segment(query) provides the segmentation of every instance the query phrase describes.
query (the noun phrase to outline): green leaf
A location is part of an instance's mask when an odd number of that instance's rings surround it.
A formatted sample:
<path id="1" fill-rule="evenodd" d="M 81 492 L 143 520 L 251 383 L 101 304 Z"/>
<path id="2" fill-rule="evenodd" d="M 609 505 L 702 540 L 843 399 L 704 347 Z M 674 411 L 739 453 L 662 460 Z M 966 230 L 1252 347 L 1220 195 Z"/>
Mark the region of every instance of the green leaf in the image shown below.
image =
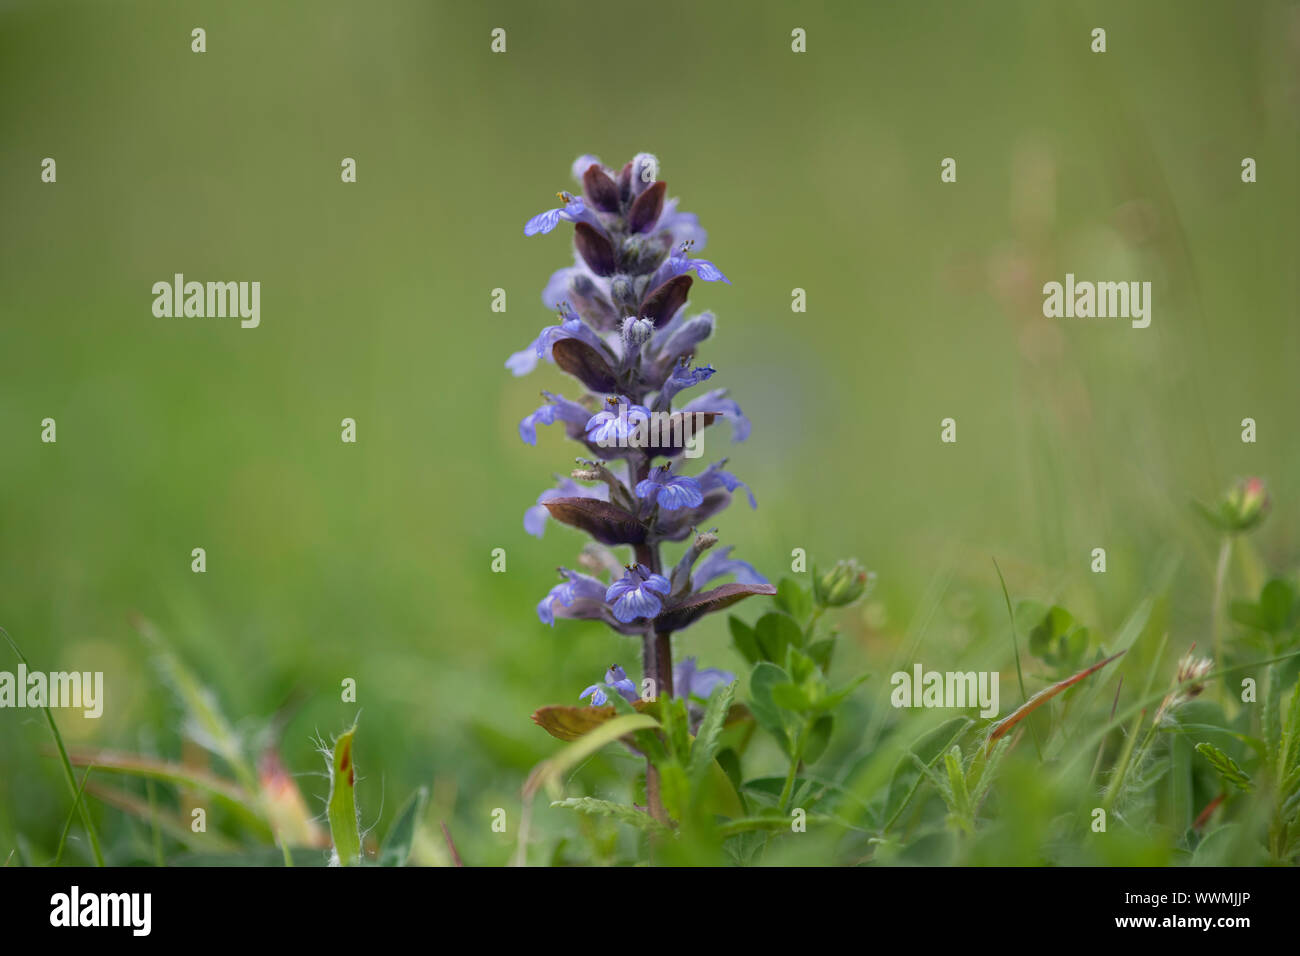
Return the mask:
<path id="1" fill-rule="evenodd" d="M 794 713 L 802 713 L 812 708 L 813 701 L 803 687 L 793 682 L 783 682 L 775 685 L 771 688 L 773 701 L 780 707 Z"/>
<path id="2" fill-rule="evenodd" d="M 757 816 L 728 821 L 719 825 L 717 831 L 721 837 L 726 838 L 741 833 L 754 830 L 771 831 L 790 830 L 794 816 Z M 808 814 L 805 818 L 805 824 L 810 828 L 816 825 L 837 824 L 834 817 Z"/>
<path id="3" fill-rule="evenodd" d="M 778 583 L 775 601 L 777 607 L 788 614 L 797 622 L 805 621 L 812 614 L 813 604 L 812 596 L 809 589 L 793 579 L 785 578 Z"/>
<path id="4" fill-rule="evenodd" d="M 647 813 L 635 807 L 589 797 L 575 797 L 551 802 L 550 807 L 571 809 L 584 814 L 606 816 L 647 831 L 656 832 L 666 832 L 668 828 L 657 821 Z"/>
<path id="5" fill-rule="evenodd" d="M 404 866 L 408 860 L 415 838 L 418 825 L 423 813 L 428 794 L 427 788 L 421 786 L 409 799 L 388 832 L 379 853 L 379 862 L 381 866 Z"/>
<path id="6" fill-rule="evenodd" d="M 357 866 L 361 861 L 361 839 L 359 829 L 359 819 L 355 799 L 355 766 L 353 760 L 353 741 L 356 728 L 355 724 L 334 741 L 333 749 L 329 756 L 328 765 L 330 769 L 330 791 L 327 803 L 327 816 L 338 866 Z"/>
<path id="7" fill-rule="evenodd" d="M 1221 780 L 1244 791 L 1249 791 L 1254 788 L 1251 779 L 1230 757 L 1208 742 L 1203 742 L 1196 745 L 1195 750 L 1207 759 Z"/>
<path id="8" fill-rule="evenodd" d="M 959 745 L 954 745 L 944 755 L 944 762 L 948 780 L 948 788 L 953 810 L 959 814 L 964 820 L 969 820 L 971 813 L 969 794 L 967 788 L 962 753 Z"/>
<path id="9" fill-rule="evenodd" d="M 803 636 L 802 631 L 794 619 L 780 612 L 768 612 L 760 617 L 755 626 L 755 637 L 764 659 L 773 662 L 784 662 L 786 658 L 787 648 L 791 646 L 801 647 Z"/>
<path id="10" fill-rule="evenodd" d="M 1259 606 L 1263 617 L 1268 625 L 1267 629 L 1273 633 L 1281 632 L 1289 626 L 1292 615 L 1292 607 L 1295 600 L 1294 592 L 1289 582 L 1283 579 L 1272 579 L 1264 587 L 1260 595 Z"/>
<path id="11" fill-rule="evenodd" d="M 1264 612 L 1257 603 L 1247 600 L 1235 599 L 1230 602 L 1229 609 L 1229 616 L 1235 622 L 1254 629 L 1266 632 L 1270 630 L 1268 620 Z"/>
<path id="12" fill-rule="evenodd" d="M 1283 720 L 1277 748 L 1275 770 L 1277 779 L 1284 781 L 1281 791 L 1283 797 L 1291 791 L 1286 784 L 1294 772 L 1300 768 L 1300 679 L 1292 691 L 1287 712 Z"/>
<path id="13" fill-rule="evenodd" d="M 812 723 L 804 744 L 803 759 L 806 764 L 811 766 L 825 753 L 834 729 L 834 717 L 828 714 L 819 717 Z"/>
<path id="14" fill-rule="evenodd" d="M 711 695 L 690 751 L 689 773 L 693 787 L 698 787 L 713 763 L 735 694 L 737 684 L 733 681 L 729 685 L 717 687 Z"/>
<path id="15" fill-rule="evenodd" d="M 670 759 L 656 765 L 659 774 L 660 794 L 664 809 L 673 820 L 682 820 L 685 816 L 690 798 L 690 784 L 684 767 L 675 759 Z"/>
<path id="16" fill-rule="evenodd" d="M 914 760 L 924 767 L 932 766 L 950 746 L 954 744 L 975 722 L 969 717 L 953 717 L 919 737 L 905 753 L 901 755 L 892 772 L 884 815 L 886 821 L 885 830 L 889 829 L 911 800 L 918 788 L 923 777 Z"/>
<path id="17" fill-rule="evenodd" d="M 870 678 L 870 673 L 863 673 L 842 687 L 821 697 L 814 701 L 814 709 L 819 712 L 827 712 L 836 708 L 861 684 Z"/>
<path id="18" fill-rule="evenodd" d="M 806 653 L 818 666 L 824 672 L 829 670 L 835 643 L 833 637 L 812 642 L 806 649 Z"/>
<path id="19" fill-rule="evenodd" d="M 729 626 L 733 641 L 740 654 L 752 665 L 762 660 L 762 654 L 753 630 L 748 624 L 731 614 L 728 619 Z"/>
<path id="20" fill-rule="evenodd" d="M 788 757 L 791 747 L 791 725 L 787 716 L 773 699 L 773 688 L 779 685 L 791 683 L 788 674 L 781 668 L 769 662 L 759 662 L 750 675 L 750 708 L 758 724 L 774 736 Z"/>

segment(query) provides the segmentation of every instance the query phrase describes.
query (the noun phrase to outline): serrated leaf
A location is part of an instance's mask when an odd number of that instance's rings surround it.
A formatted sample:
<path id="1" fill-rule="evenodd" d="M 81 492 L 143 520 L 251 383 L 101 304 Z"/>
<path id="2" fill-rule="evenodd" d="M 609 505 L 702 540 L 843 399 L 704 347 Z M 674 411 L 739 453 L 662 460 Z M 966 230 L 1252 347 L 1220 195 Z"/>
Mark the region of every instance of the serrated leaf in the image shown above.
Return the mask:
<path id="1" fill-rule="evenodd" d="M 551 808 L 571 809 L 581 813 L 610 817 L 641 829 L 653 832 L 666 832 L 668 828 L 654 819 L 651 815 L 636 807 L 590 797 L 572 797 L 550 803 Z"/>
<path id="2" fill-rule="evenodd" d="M 693 785 L 697 787 L 714 761 L 734 697 L 737 685 L 734 681 L 726 685 L 716 688 L 711 695 L 690 750 L 689 774 Z"/>

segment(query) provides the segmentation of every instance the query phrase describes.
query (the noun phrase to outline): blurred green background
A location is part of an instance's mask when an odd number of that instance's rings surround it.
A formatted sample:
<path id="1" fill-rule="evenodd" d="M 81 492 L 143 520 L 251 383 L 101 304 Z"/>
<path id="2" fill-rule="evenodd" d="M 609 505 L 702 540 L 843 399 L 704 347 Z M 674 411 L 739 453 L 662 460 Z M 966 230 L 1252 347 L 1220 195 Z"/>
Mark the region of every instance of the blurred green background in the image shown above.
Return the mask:
<path id="1" fill-rule="evenodd" d="M 756 514 L 739 504 L 718 520 L 725 542 L 776 580 L 798 546 L 823 563 L 855 554 L 880 575 L 874 601 L 842 622 L 859 661 L 880 671 L 929 594 L 938 603 L 923 625 L 927 665 L 1011 666 L 994 556 L 1015 596 L 1061 601 L 1104 633 L 1112 632 L 1177 554 L 1167 618 L 1171 647 L 1206 641 L 1215 542 L 1188 508 L 1242 474 L 1267 478 L 1275 510 L 1255 540 L 1267 565 L 1293 563 L 1300 534 L 1297 110 L 1300 105 L 1300 7 L 1293 3 L 515 3 L 314 2 L 0 3 L 0 437 L 0 618 L 39 669 L 104 670 L 108 696 L 102 720 L 58 714 L 70 743 L 178 754 L 178 711 L 129 619 L 151 619 L 250 734 L 290 698 L 302 698 L 283 728 L 282 755 L 316 809 L 326 786 L 311 738 L 341 731 L 359 709 L 362 822 L 383 828 L 410 790 L 425 783 L 468 859 L 503 863 L 514 838 L 489 831 L 491 808 L 515 813 L 523 774 L 557 745 L 527 718 L 538 705 L 570 701 L 613 660 L 639 671 L 639 648 L 593 624 L 540 625 L 532 608 L 582 544 L 578 533 L 552 525 L 541 542 L 523 533 L 521 514 L 575 454 L 552 428 L 530 449 L 515 432 L 543 388 L 564 388 L 553 365 L 516 380 L 501 365 L 551 318 L 537 297 L 551 271 L 570 262 L 567 231 L 525 241 L 522 222 L 551 204 L 581 152 L 618 167 L 640 149 L 656 152 L 670 192 L 710 230 L 706 253 L 734 282 L 696 287 L 692 307 L 716 311 L 720 330 L 701 352 L 755 423 L 748 443 L 712 442 L 760 498 Z M 42 724 L 30 711 L 0 711 L 0 847 L 20 840 L 50 856 L 68 798 Z M 154 318 L 151 285 L 179 271 L 196 280 L 261 280 L 261 328 L 243 331 L 235 320 Z M 1071 272 L 1081 279 L 1151 280 L 1153 323 L 1043 318 L 1041 285 Z M 677 637 L 678 654 L 739 670 L 721 614 Z M 103 807 L 95 810 L 108 845 L 129 856 L 146 829 Z M 1091 548 L 1108 549 L 1108 574 L 1088 573 Z M 957 419 L 958 444 L 940 444 L 939 421 Z M 1092 27 L 1107 28 L 1108 53 L 1089 52 Z M 957 158 L 958 183 L 939 183 L 942 158 Z M 1258 160 L 1258 184 L 1239 181 L 1243 156 Z M 358 680 L 357 705 L 338 700 L 342 678 Z M 39 442 L 42 418 L 57 419 L 58 444 Z M 340 183 L 341 158 L 357 159 L 358 183 Z M 357 419 L 359 443 L 340 443 L 342 418 Z M 207 548 L 208 572 L 191 573 L 191 548 Z M 506 548 L 508 573 L 490 573 L 491 549 Z M 1239 441 L 1245 416 L 1258 421 L 1258 444 Z M 494 27 L 506 28 L 508 53 L 489 52 Z M 207 29 L 207 53 L 190 52 L 191 29 Z M 45 156 L 57 159 L 57 184 L 39 181 Z M 790 52 L 792 28 L 807 30 L 807 53 Z M 808 312 L 791 313 L 793 288 L 806 289 Z M 489 310 L 496 287 L 508 294 L 505 314 Z"/>

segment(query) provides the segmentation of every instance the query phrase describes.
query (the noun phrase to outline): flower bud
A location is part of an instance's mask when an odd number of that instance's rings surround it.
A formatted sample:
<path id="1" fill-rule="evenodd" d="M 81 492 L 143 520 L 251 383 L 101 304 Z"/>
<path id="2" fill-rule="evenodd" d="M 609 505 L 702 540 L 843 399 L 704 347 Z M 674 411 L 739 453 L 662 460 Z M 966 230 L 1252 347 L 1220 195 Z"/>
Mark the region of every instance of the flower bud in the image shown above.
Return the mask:
<path id="1" fill-rule="evenodd" d="M 874 574 L 868 572 L 854 559 L 840 560 L 831 570 L 813 577 L 814 592 L 817 602 L 824 607 L 840 607 L 853 603 L 865 594 L 874 582 Z"/>
<path id="2" fill-rule="evenodd" d="M 655 329 L 654 324 L 650 320 L 628 317 L 623 320 L 622 334 L 625 344 L 632 350 L 638 349 L 651 339 Z"/>
<path id="3" fill-rule="evenodd" d="M 1219 510 L 1221 521 L 1226 530 L 1233 532 L 1245 532 L 1255 527 L 1263 520 L 1270 506 L 1270 499 L 1263 481 L 1255 476 L 1237 482 L 1221 499 Z"/>

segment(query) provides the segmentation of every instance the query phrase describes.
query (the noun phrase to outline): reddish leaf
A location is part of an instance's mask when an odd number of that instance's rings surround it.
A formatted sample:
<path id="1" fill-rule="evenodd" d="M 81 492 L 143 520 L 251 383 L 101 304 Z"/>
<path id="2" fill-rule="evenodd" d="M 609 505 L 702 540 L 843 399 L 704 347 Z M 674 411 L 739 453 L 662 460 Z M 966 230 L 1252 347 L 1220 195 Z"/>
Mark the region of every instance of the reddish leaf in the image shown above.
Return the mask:
<path id="1" fill-rule="evenodd" d="M 670 415 L 666 425 L 661 423 L 657 426 L 658 432 L 649 436 L 656 440 L 646 445 L 647 454 L 671 457 L 680 453 L 686 447 L 689 436 L 698 434 L 703 428 L 712 424 L 721 413 L 706 412 L 694 413 L 677 412 Z"/>
<path id="2" fill-rule="evenodd" d="M 552 344 L 552 356 L 557 366 L 579 380 L 590 389 L 597 392 L 618 392 L 618 384 L 616 376 L 605 359 L 596 349 L 577 338 L 561 338 Z"/>
<path id="3" fill-rule="evenodd" d="M 755 585 L 736 583 L 728 583 L 704 592 L 689 596 L 685 601 L 665 609 L 654 620 L 656 631 L 673 631 L 683 629 L 703 615 L 721 610 L 747 597 L 755 595 L 776 595 L 776 588 L 769 584 Z"/>
<path id="4" fill-rule="evenodd" d="M 560 497 L 543 502 L 553 517 L 562 522 L 584 531 L 604 545 L 641 544 L 646 539 L 646 528 L 632 514 L 610 503 L 596 499 L 580 497 Z"/>
<path id="5" fill-rule="evenodd" d="M 592 205 L 597 209 L 604 212 L 617 212 L 620 204 L 617 184 L 598 165 L 593 164 L 588 167 L 583 176 L 584 193 Z"/>
<path id="6" fill-rule="evenodd" d="M 641 193 L 633 203 L 628 215 L 628 227 L 633 234 L 647 231 L 655 225 L 659 219 L 662 211 L 666 186 L 666 182 L 658 181 Z"/>
<path id="7" fill-rule="evenodd" d="M 576 224 L 574 238 L 575 246 L 584 260 L 596 275 L 607 277 L 613 275 L 616 270 L 616 261 L 615 252 L 610 240 L 589 224 L 583 221 Z"/>
<path id="8" fill-rule="evenodd" d="M 685 304 L 693 280 L 690 275 L 684 274 L 669 280 L 650 292 L 642 302 L 639 312 L 639 317 L 651 319 L 657 327 L 669 321 Z"/>

